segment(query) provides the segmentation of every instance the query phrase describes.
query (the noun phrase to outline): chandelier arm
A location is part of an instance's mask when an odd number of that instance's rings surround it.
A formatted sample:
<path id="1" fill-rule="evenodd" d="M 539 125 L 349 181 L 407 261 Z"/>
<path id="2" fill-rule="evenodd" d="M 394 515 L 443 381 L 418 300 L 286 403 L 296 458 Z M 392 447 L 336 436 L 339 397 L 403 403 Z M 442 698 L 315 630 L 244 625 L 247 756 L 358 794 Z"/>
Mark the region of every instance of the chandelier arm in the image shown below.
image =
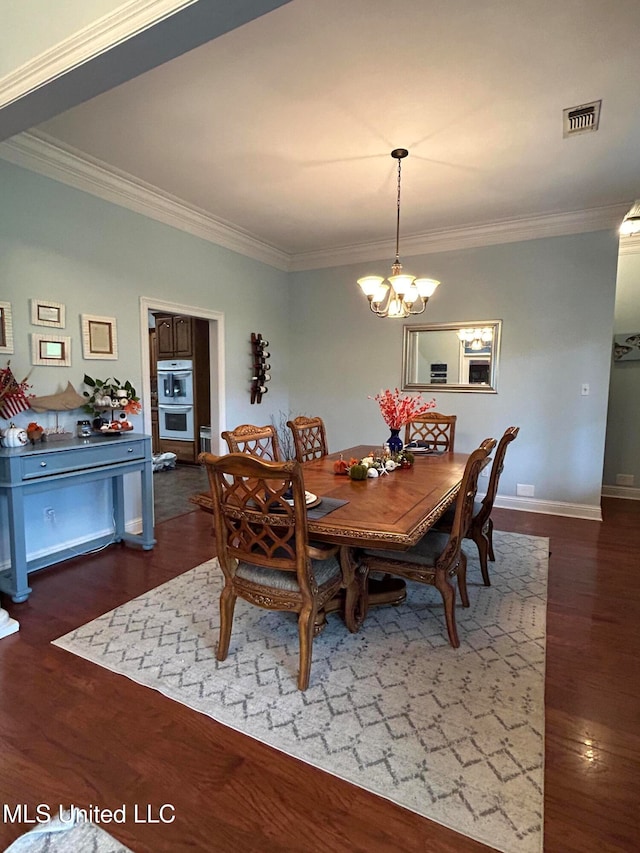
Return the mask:
<path id="1" fill-rule="evenodd" d="M 417 315 L 422 313 L 425 311 L 428 300 L 428 298 L 420 297 L 422 306 L 419 310 L 413 310 L 413 305 L 409 313 L 412 315 Z M 415 303 L 412 304 L 415 305 Z"/>

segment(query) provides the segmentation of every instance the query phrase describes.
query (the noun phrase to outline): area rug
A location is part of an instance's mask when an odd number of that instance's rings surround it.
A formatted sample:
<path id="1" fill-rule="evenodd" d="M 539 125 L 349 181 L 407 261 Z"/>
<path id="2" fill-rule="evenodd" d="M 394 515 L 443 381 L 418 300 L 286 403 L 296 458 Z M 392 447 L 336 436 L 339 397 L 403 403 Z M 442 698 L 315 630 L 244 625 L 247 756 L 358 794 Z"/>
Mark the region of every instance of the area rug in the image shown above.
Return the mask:
<path id="1" fill-rule="evenodd" d="M 6 849 L 5 853 L 133 853 L 130 849 L 119 842 L 104 830 L 92 823 L 76 819 L 72 812 L 63 812 L 62 816 L 44 822 L 18 838 Z"/>
<path id="2" fill-rule="evenodd" d="M 330 616 L 326 630 L 315 639 L 310 687 L 306 692 L 297 691 L 298 640 L 296 615 L 264 611 L 238 599 L 228 660 L 217 663 L 218 599 L 223 577 L 215 558 L 54 641 L 56 645 L 154 689 L 234 729 L 506 853 L 538 853 L 542 848 L 544 681 L 548 539 L 495 532 L 496 563 L 490 565 L 492 587 L 482 587 L 475 545 L 466 543 L 471 608 L 456 608 L 461 647 L 455 651 L 448 643 L 440 595 L 431 587 L 410 583 L 405 604 L 371 610 L 360 633 L 351 636 L 337 614 Z"/>

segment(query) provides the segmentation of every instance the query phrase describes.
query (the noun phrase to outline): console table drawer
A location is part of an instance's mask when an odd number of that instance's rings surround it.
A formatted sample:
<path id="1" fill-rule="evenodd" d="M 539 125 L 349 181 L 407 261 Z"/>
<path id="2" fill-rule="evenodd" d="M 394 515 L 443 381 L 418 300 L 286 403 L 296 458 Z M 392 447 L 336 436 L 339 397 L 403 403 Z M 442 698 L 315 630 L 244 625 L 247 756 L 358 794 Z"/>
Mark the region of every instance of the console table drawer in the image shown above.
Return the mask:
<path id="1" fill-rule="evenodd" d="M 72 449 L 57 453 L 41 453 L 21 458 L 22 479 L 27 480 L 103 466 L 122 463 L 127 461 L 143 459 L 145 454 L 144 442 L 139 441 L 133 442 L 116 439 L 110 440 L 114 443 L 108 446 L 103 444 Z"/>

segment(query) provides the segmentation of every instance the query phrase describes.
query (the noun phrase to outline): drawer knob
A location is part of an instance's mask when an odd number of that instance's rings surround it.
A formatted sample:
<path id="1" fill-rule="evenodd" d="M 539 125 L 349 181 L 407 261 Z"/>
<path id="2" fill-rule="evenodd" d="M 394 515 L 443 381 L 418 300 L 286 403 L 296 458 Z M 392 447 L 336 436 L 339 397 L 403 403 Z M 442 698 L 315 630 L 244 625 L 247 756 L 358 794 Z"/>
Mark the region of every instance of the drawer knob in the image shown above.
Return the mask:
<path id="1" fill-rule="evenodd" d="M 41 467 L 45 468 L 47 465 L 47 463 L 45 461 L 41 461 L 40 464 Z"/>
<path id="2" fill-rule="evenodd" d="M 128 448 L 128 453 L 132 453 L 133 452 L 133 448 L 129 447 L 131 448 Z"/>

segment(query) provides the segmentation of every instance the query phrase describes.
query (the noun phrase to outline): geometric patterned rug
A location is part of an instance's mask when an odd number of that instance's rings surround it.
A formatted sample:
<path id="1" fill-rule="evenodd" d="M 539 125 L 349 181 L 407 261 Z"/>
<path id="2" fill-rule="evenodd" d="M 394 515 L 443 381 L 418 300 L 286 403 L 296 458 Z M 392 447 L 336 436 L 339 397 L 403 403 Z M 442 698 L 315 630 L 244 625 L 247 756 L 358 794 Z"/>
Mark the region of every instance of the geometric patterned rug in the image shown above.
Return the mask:
<path id="1" fill-rule="evenodd" d="M 50 820 L 43 819 L 42 823 L 17 839 L 6 849 L 5 853 L 133 853 L 101 828 L 90 822 L 79 819 L 76 812 L 62 810 L 57 817 L 52 810 Z"/>
<path id="2" fill-rule="evenodd" d="M 538 853 L 542 850 L 546 594 L 549 539 L 495 531 L 496 562 L 490 565 L 492 587 L 482 587 L 475 544 L 465 542 L 471 608 L 455 607 L 461 646 L 456 651 L 448 643 L 440 594 L 431 586 L 409 583 L 407 599 L 401 606 L 371 609 L 359 634 L 349 634 L 338 614 L 331 614 L 324 632 L 314 639 L 310 687 L 305 692 L 297 691 L 298 641 L 296 614 L 266 611 L 237 599 L 229 656 L 223 663 L 215 659 L 219 622 L 217 604 L 223 576 L 214 558 L 54 641 L 55 645 L 156 690 L 232 728 L 503 852 Z"/>

